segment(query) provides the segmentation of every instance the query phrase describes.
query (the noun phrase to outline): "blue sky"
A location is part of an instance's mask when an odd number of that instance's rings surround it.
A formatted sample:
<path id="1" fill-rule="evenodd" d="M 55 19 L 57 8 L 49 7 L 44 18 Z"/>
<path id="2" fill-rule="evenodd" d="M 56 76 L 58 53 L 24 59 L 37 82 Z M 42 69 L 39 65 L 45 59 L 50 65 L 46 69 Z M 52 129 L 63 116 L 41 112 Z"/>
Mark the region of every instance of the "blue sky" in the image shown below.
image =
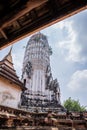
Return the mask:
<path id="1" fill-rule="evenodd" d="M 48 41 L 50 46 L 52 47 L 53 53 L 51 57 L 51 67 L 53 75 L 53 77 L 58 79 L 60 85 L 61 93 L 61 103 L 69 97 L 80 101 L 81 105 L 87 105 L 87 100 L 86 102 L 87 96 L 87 10 L 81 12 L 80 12 L 80 13 L 66 19 L 47 28 L 40 31 L 44 34 L 47 35 Z M 24 55 L 25 47 L 30 37 L 28 37 L 14 44 L 13 47 L 12 53 L 14 66 L 18 76 L 19 76 L 21 80 L 22 67 L 23 59 Z M 0 60 L 7 54 L 10 48 L 10 45 L 9 47 L 4 49 L 0 51 Z"/>

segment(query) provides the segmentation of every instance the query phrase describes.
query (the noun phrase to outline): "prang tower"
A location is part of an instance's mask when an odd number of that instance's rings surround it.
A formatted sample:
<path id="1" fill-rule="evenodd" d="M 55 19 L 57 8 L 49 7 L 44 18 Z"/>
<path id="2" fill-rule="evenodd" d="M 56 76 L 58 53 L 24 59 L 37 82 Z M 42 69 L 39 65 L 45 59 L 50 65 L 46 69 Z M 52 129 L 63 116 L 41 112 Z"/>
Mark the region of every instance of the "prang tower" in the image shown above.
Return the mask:
<path id="1" fill-rule="evenodd" d="M 59 85 L 57 81 L 57 79 L 53 80 L 52 73 L 51 74 L 50 59 L 50 55 L 52 54 L 52 50 L 48 43 L 47 37 L 41 33 L 38 33 L 32 36 L 31 37 L 27 44 L 24 57 L 23 66 L 22 76 L 22 80 L 24 84 L 24 85 L 27 89 L 24 93 L 23 91 L 22 98 L 22 105 L 26 105 L 30 107 L 48 107 L 53 105 L 55 108 L 55 104 L 57 106 L 59 103 L 60 105 L 60 90 Z M 23 100 L 25 100 L 25 96 L 26 98 L 26 102 L 24 101 Z"/>

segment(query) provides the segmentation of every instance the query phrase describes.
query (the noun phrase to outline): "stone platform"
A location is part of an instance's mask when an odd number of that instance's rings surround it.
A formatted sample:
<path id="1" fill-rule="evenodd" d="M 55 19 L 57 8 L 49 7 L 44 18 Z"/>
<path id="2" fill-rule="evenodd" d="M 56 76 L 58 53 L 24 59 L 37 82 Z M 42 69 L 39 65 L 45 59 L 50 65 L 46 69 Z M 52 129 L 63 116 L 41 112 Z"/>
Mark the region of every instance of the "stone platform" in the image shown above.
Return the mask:
<path id="1" fill-rule="evenodd" d="M 37 113 L 39 112 L 30 113 L 30 112 L 18 109 L 15 109 L 3 106 L 0 106 L 0 130 L 87 130 L 87 112 L 79 113 L 72 113 L 68 115 L 66 114 L 68 113 L 63 114 L 53 113 L 49 111 L 47 114 L 47 112 L 45 113 Z"/>

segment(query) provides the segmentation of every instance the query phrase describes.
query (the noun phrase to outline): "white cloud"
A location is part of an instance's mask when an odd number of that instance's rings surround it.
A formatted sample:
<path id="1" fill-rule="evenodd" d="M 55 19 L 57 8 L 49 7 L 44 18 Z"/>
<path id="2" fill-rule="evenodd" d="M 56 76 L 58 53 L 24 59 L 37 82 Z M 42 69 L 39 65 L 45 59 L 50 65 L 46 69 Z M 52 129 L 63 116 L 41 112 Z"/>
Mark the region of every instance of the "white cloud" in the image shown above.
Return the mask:
<path id="1" fill-rule="evenodd" d="M 55 29 L 60 29 L 58 28 L 63 29 L 65 26 L 66 22 L 64 21 L 60 21 L 62 22 L 59 22 L 51 26 L 51 27 Z"/>
<path id="2" fill-rule="evenodd" d="M 75 62 L 79 62 L 77 63 L 83 64 L 87 62 L 87 46 L 86 41 L 87 43 L 87 38 L 86 34 L 87 34 L 86 28 L 87 22 L 84 21 L 86 21 L 84 15 L 80 14 L 76 16 L 75 16 L 70 19 L 64 20 L 51 26 L 46 29 L 43 29 L 45 30 L 41 32 L 43 32 L 48 36 L 49 40 L 52 44 L 52 46 L 56 51 L 60 50 L 60 52 L 66 61 L 69 61 L 74 63 Z"/>
<path id="3" fill-rule="evenodd" d="M 82 61 L 81 60 L 81 59 L 79 55 L 80 49 L 81 49 L 79 45 L 78 47 L 78 43 L 77 45 L 76 40 L 77 34 L 76 36 L 77 32 L 76 34 L 75 30 L 73 30 L 73 21 L 66 21 L 64 25 L 64 26 L 63 30 L 65 27 L 65 31 L 66 30 L 68 34 L 66 39 L 62 39 L 64 40 L 59 42 L 58 47 L 60 47 L 61 50 L 65 53 L 66 50 L 66 57 L 65 55 L 66 60 L 70 60 L 76 62 Z"/>
<path id="4" fill-rule="evenodd" d="M 59 42 L 56 46 L 61 49 L 61 51 L 64 55 L 66 60 L 69 61 L 76 62 L 81 62 L 79 63 L 84 62 L 87 60 L 87 59 L 85 55 L 82 55 L 82 53 L 84 50 L 84 46 L 85 46 L 87 45 L 83 44 L 79 41 L 78 40 L 78 36 L 79 38 L 83 37 L 78 34 L 80 33 L 76 31 L 78 30 L 75 30 L 74 26 L 75 22 L 74 20 L 67 20 L 62 23 L 61 21 L 62 25 L 62 29 L 60 25 L 60 27 L 62 30 L 60 31 L 64 31 L 64 29 L 66 34 L 67 34 L 65 38 L 64 36 L 64 39 Z M 87 38 L 85 36 L 84 41 L 86 43 Z"/>
<path id="5" fill-rule="evenodd" d="M 72 75 L 70 80 L 68 84 L 68 88 L 72 91 L 77 92 L 85 91 L 83 92 L 87 91 L 87 69 L 85 70 L 81 70 L 77 71 Z"/>

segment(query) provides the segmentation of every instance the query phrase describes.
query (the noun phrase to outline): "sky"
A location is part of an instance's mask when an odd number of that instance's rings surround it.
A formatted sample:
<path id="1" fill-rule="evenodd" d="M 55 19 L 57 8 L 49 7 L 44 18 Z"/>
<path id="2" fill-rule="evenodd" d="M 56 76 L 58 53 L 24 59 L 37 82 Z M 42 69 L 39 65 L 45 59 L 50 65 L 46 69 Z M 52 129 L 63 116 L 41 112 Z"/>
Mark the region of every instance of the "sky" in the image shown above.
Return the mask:
<path id="1" fill-rule="evenodd" d="M 81 104 L 82 105 L 87 106 L 87 63 L 87 10 L 85 10 L 81 12 L 64 20 L 46 28 L 40 31 L 42 33 L 46 35 L 47 35 L 48 41 L 50 46 L 51 46 L 53 53 L 51 57 L 50 58 L 51 67 L 54 80 L 56 78 L 57 78 L 60 86 L 61 94 L 61 103 L 63 104 L 64 101 L 70 97 L 73 99 L 78 100 Z M 24 56 L 25 48 L 30 37 L 30 36 L 22 40 L 17 42 L 18 43 L 13 44 L 12 54 L 14 66 L 15 69 L 17 74 L 21 80 L 22 69 L 22 65 Z M 4 56 L 8 53 L 11 46 L 8 47 L 0 51 L 0 60 L 2 60 Z"/>

